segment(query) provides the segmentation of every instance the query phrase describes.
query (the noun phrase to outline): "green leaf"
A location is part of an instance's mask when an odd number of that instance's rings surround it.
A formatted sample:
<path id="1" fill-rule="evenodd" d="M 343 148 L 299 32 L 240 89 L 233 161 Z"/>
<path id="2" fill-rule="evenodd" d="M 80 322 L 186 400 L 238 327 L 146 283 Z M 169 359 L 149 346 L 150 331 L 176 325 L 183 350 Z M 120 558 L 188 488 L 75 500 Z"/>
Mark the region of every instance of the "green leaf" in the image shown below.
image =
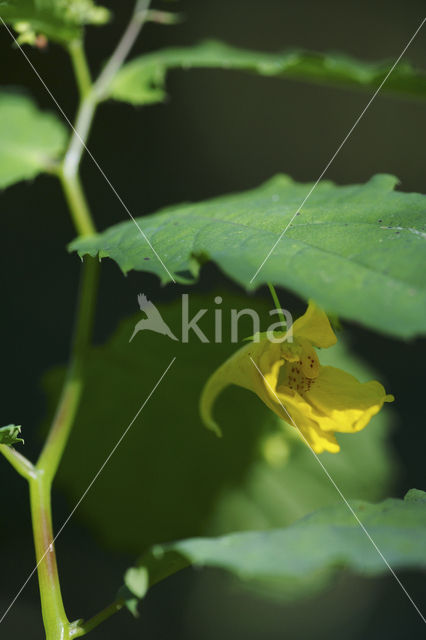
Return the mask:
<path id="1" fill-rule="evenodd" d="M 378 175 L 361 185 L 338 186 L 328 181 L 321 182 L 313 191 L 283 237 L 284 230 L 314 185 L 297 183 L 287 176 L 277 176 L 252 191 L 229 195 L 198 203 L 178 206 L 141 218 L 137 222 L 177 281 L 189 283 L 197 279 L 201 262 L 208 258 L 216 262 L 226 274 L 249 290 L 268 282 L 285 287 L 307 299 L 312 298 L 325 309 L 347 319 L 358 321 L 371 328 L 399 336 L 407 337 L 426 332 L 426 282 L 423 276 L 426 253 L 426 196 L 393 191 L 398 179 L 388 175 Z M 87 254 L 113 258 L 125 273 L 132 269 L 156 273 L 165 283 L 170 277 L 133 222 L 129 221 L 116 225 L 93 237 L 74 240 L 70 247 L 82 256 Z M 276 247 L 255 278 L 255 274 L 276 243 Z"/>
<path id="2" fill-rule="evenodd" d="M 405 500 L 411 502 L 419 502 L 425 505 L 426 507 L 426 493 L 420 490 L 414 489 L 410 489 L 412 490 L 409 490 L 405 497 Z"/>
<path id="3" fill-rule="evenodd" d="M 132 567 L 125 572 L 124 579 L 124 585 L 119 589 L 118 596 L 124 599 L 126 605 L 130 612 L 136 617 L 138 617 L 138 606 L 139 602 L 146 594 L 151 587 L 165 579 L 171 575 L 189 566 L 192 563 L 182 555 L 172 550 L 166 552 L 161 546 L 156 546 L 145 555 L 143 565 Z"/>
<path id="4" fill-rule="evenodd" d="M 12 445 L 18 443 L 24 443 L 23 439 L 18 437 L 21 432 L 21 426 L 17 426 L 13 424 L 6 426 L 0 428 L 0 444 L 7 445 Z"/>
<path id="5" fill-rule="evenodd" d="M 6 22 L 13 25 L 20 34 L 21 41 L 33 43 L 37 34 L 42 34 L 53 40 L 65 43 L 82 37 L 82 26 L 90 24 L 103 24 L 109 20 L 109 11 L 102 7 L 96 6 L 93 0 L 0 0 L 0 17 Z"/>
<path id="6" fill-rule="evenodd" d="M 388 61 L 371 63 L 358 60 L 339 53 L 328 54 L 299 50 L 271 53 L 239 49 L 216 41 L 207 41 L 191 47 L 170 48 L 139 57 L 124 65 L 116 77 L 111 88 L 111 97 L 137 105 L 159 102 L 165 98 L 165 77 L 168 70 L 172 69 L 211 68 L 244 70 L 266 76 L 277 76 L 347 87 L 358 87 L 372 90 L 381 84 L 393 63 Z M 394 69 L 384 85 L 382 91 L 426 99 L 426 74 L 407 63 L 401 63 Z"/>
<path id="7" fill-rule="evenodd" d="M 125 584 L 131 592 L 139 598 L 143 598 L 148 590 L 149 586 L 149 579 L 148 570 L 145 568 L 141 568 L 136 570 L 135 568 L 131 568 L 126 571 L 125 577 Z"/>
<path id="8" fill-rule="evenodd" d="M 214 344 L 215 294 L 189 296 L 190 316 L 204 308 L 208 310 L 198 325 L 212 342 L 203 344 L 191 333 L 187 345 L 148 331 L 140 331 L 129 344 L 136 323 L 143 317 L 141 313 L 123 323 L 107 344 L 91 348 L 85 372 L 85 391 L 72 435 L 58 473 L 58 481 L 73 505 L 81 496 L 174 356 L 176 360 L 79 507 L 79 513 L 96 535 L 109 547 L 137 554 L 157 542 L 197 535 L 220 535 L 235 530 L 284 526 L 316 508 L 331 504 L 336 500 L 336 492 L 311 452 L 290 428 L 282 432 L 283 422 L 263 405 L 255 395 L 236 387 L 225 390 L 215 409 L 225 436 L 220 440 L 204 428 L 199 416 L 198 406 L 201 389 L 214 369 L 239 346 L 230 343 L 230 309 L 242 310 L 247 307 L 247 299 L 222 291 L 223 344 Z M 378 501 L 386 495 L 394 464 L 387 451 L 386 438 L 391 410 L 387 407 L 360 434 L 340 438 L 342 451 L 336 456 L 323 454 L 322 460 L 346 496 Z M 364 381 L 376 376 L 354 360 L 341 344 L 327 351 L 328 363 L 344 368 Z M 181 304 L 179 299 L 171 304 L 156 305 L 175 336 L 181 336 Z M 61 392 L 62 372 L 49 373 L 46 383 L 54 410 L 54 398 Z M 263 326 L 269 324 L 272 305 L 252 297 L 249 306 L 259 313 Z M 271 464 L 271 439 L 282 434 L 284 439 L 285 456 Z M 253 324 L 248 317 L 241 317 L 240 336 L 253 334 Z M 75 461 L 78 457 L 79 473 L 75 474 Z"/>
<path id="9" fill-rule="evenodd" d="M 144 576 L 147 571 L 155 573 L 155 562 L 161 567 L 162 575 L 168 575 L 182 568 L 176 562 L 168 564 L 168 559 L 180 556 L 182 561 L 200 567 L 217 567 L 232 573 L 244 581 L 265 581 L 268 586 L 274 585 L 281 589 L 280 594 L 291 598 L 302 594 L 304 583 L 311 590 L 316 577 L 320 577 L 315 586 L 319 587 L 338 569 L 346 568 L 369 577 L 389 572 L 388 566 L 345 503 L 335 506 L 319 510 L 283 529 L 237 533 L 215 538 L 196 538 L 155 546 L 139 559 L 137 566 L 131 569 L 132 581 L 136 580 L 138 568 Z M 426 568 L 426 548 L 424 544 L 426 533 L 426 493 L 416 491 L 423 499 L 412 500 L 409 493 L 405 500 L 388 499 L 378 505 L 354 500 L 350 505 L 393 570 Z M 126 580 L 126 585 L 132 593 L 132 582 Z"/>
<path id="10" fill-rule="evenodd" d="M 58 158 L 65 148 L 67 133 L 65 127 L 53 114 L 42 112 L 38 109 L 32 100 L 25 96 L 16 94 L 0 93 L 0 188 L 4 188 L 21 180 L 33 178 L 41 172 L 49 170 L 54 162 Z"/>

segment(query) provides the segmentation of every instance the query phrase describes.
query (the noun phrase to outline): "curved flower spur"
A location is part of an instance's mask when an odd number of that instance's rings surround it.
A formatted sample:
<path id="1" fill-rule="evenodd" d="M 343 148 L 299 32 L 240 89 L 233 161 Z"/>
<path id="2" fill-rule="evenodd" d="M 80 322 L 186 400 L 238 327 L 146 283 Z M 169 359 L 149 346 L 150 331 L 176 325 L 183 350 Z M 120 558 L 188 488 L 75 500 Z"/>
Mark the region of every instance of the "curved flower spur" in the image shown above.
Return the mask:
<path id="1" fill-rule="evenodd" d="M 234 384 L 255 392 L 266 405 L 288 424 L 298 428 L 315 453 L 326 451 L 335 453 L 341 450 L 333 432 L 354 433 L 364 428 L 373 416 L 379 412 L 385 402 L 393 402 L 394 396 L 386 394 L 384 387 L 377 381 L 362 383 L 345 371 L 331 366 L 321 366 L 315 348 L 329 348 L 338 341 L 324 312 L 310 300 L 306 313 L 293 323 L 293 342 L 271 342 L 267 337 L 244 346 L 220 366 L 208 380 L 202 392 L 200 403 L 201 416 L 206 426 L 221 435 L 220 429 L 212 416 L 212 408 L 219 393 L 228 385 Z"/>

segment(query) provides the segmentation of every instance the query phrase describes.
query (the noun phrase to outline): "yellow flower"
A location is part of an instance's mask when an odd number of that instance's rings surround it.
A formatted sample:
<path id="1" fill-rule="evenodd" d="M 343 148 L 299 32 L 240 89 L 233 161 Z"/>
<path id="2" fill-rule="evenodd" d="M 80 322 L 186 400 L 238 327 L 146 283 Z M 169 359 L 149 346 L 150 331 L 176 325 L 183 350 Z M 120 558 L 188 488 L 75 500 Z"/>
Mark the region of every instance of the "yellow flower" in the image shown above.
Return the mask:
<path id="1" fill-rule="evenodd" d="M 272 342 L 267 338 L 247 344 L 225 362 L 208 380 L 201 395 L 200 408 L 202 419 L 206 426 L 220 435 L 220 429 L 212 418 L 212 408 L 218 394 L 229 384 L 234 384 L 255 392 L 267 406 L 286 422 L 297 428 L 308 445 L 317 453 L 327 451 L 335 453 L 341 450 L 333 432 L 354 433 L 364 428 L 375 414 L 379 412 L 385 402 L 394 401 L 393 395 L 387 395 L 382 385 L 376 381 L 361 383 L 351 375 L 335 367 L 321 366 L 314 347 L 327 348 L 335 344 L 337 340 L 325 313 L 310 301 L 306 313 L 293 323 L 293 341 Z"/>

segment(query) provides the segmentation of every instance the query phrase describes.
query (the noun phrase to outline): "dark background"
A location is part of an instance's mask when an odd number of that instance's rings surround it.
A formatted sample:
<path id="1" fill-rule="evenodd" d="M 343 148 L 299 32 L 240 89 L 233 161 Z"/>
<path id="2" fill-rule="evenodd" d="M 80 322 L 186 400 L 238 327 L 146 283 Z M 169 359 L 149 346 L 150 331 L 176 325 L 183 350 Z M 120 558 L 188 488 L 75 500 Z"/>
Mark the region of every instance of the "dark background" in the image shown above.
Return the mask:
<path id="1" fill-rule="evenodd" d="M 172 71 L 168 79 L 169 102 L 141 109 L 111 102 L 101 107 L 88 145 L 134 215 L 141 215 L 172 203 L 206 198 L 218 194 L 252 187 L 278 172 L 287 172 L 299 181 L 315 181 L 368 100 L 369 94 L 216 70 Z M 27 451 L 34 459 L 40 445 L 38 430 L 46 408 L 39 381 L 43 372 L 67 359 L 80 261 L 63 248 L 75 236 L 58 184 L 44 176 L 31 183 L 14 185 L 1 195 L 2 263 L 1 345 L 2 349 L 2 424 L 13 422 L 24 425 Z M 235 638 L 314 638 L 330 637 L 379 638 L 424 637 L 424 625 L 392 577 L 373 581 L 379 595 L 360 625 L 356 604 L 372 586 L 364 579 L 346 595 L 355 602 L 344 627 L 334 629 L 329 607 L 323 614 L 321 598 L 293 607 L 267 603 L 235 592 L 232 602 L 221 602 L 221 576 L 209 571 L 196 575 L 188 571 L 155 588 L 147 599 L 138 623 L 124 613 L 92 634 L 94 638 L 209 638 L 218 635 Z M 153 7 L 184 11 L 186 21 L 175 27 L 147 25 L 132 54 L 171 45 L 188 45 L 205 38 L 217 38 L 242 47 L 274 51 L 294 46 L 324 51 L 343 51 L 366 60 L 396 59 L 424 16 L 424 2 L 372 2 L 209 0 L 188 0 L 180 2 L 154 2 Z M 326 174 L 340 184 L 364 181 L 377 171 L 398 175 L 402 190 L 426 193 L 425 162 L 425 103 L 379 95 Z M 399 422 L 393 441 L 401 461 L 402 473 L 394 495 L 402 496 L 409 487 L 425 489 L 423 408 L 425 340 L 403 343 L 351 326 L 356 352 L 375 365 L 389 389 L 399 397 L 395 407 Z M 90 598 L 100 609 L 113 596 L 130 559 L 109 553 L 87 534 L 77 514 L 62 534 L 58 550 L 67 609 L 79 612 Z M 3 462 L 0 466 L 2 494 L 0 604 L 4 611 L 34 565 L 26 487 Z M 170 286 L 160 292 L 156 277 L 138 273 L 124 278 L 112 261 L 103 263 L 95 341 L 103 342 L 123 317 L 135 311 L 135 296 L 141 287 L 157 301 L 177 295 Z M 59 47 L 52 46 L 45 53 L 27 48 L 27 53 L 65 111 L 72 117 L 77 100 L 69 60 Z M 26 87 L 42 107 L 54 111 L 53 103 L 20 53 L 12 47 L 8 33 L 0 31 L 1 85 Z M 42 639 L 37 582 L 34 576 L 2 625 L 2 637 Z M 125 219 L 127 215 L 89 160 L 84 161 L 83 174 L 96 223 L 100 229 Z M 106 58 L 129 17 L 132 2 L 104 2 L 115 12 L 115 20 L 105 28 L 87 30 L 87 49 L 94 73 Z M 426 69 L 425 30 L 421 31 L 405 58 Z M 404 582 L 418 604 L 424 606 L 424 590 L 418 575 L 403 575 Z M 55 522 L 62 523 L 70 509 L 59 492 L 54 496 Z M 204 271 L 200 287 L 207 290 L 214 279 L 232 288 L 212 266 Z M 249 610 L 257 623 L 243 626 Z M 328 605 L 336 593 L 327 594 Z"/>

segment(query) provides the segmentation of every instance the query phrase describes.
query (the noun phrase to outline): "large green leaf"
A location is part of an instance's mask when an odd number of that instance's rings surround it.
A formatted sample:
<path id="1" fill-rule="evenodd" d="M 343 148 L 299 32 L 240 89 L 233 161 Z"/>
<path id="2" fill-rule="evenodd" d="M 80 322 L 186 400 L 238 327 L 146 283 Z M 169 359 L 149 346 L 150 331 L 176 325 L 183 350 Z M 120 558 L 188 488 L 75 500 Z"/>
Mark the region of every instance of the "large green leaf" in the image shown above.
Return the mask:
<path id="1" fill-rule="evenodd" d="M 223 344 L 201 343 L 192 333 L 187 345 L 148 331 L 142 331 L 129 343 L 136 322 L 143 318 L 142 314 L 125 322 L 105 345 L 93 348 L 89 354 L 83 399 L 58 477 L 73 506 L 83 493 L 173 357 L 176 361 L 79 507 L 79 513 L 108 546 L 138 554 L 153 543 L 197 535 L 220 535 L 235 530 L 284 526 L 316 508 L 331 504 L 336 500 L 336 492 L 311 452 L 290 428 L 284 433 L 284 442 L 279 441 L 283 423 L 252 394 L 236 387 L 228 389 L 218 400 L 217 413 L 225 436 L 220 440 L 203 427 L 198 410 L 200 392 L 209 374 L 238 347 L 230 343 L 230 309 L 245 309 L 248 300 L 222 292 Z M 385 439 L 391 410 L 387 407 L 361 434 L 340 438 L 342 450 L 338 455 L 323 454 L 322 461 L 348 497 L 379 501 L 386 494 L 394 467 L 388 454 Z M 211 340 L 214 335 L 214 313 L 218 306 L 210 296 L 190 296 L 191 316 L 202 308 L 209 309 L 198 325 Z M 330 350 L 328 362 L 346 369 L 364 381 L 375 376 L 358 363 L 340 345 Z M 175 335 L 180 337 L 181 305 L 179 301 L 157 306 Z M 249 303 L 260 314 L 264 328 L 270 323 L 269 306 L 254 298 Z M 49 375 L 47 382 L 51 398 L 58 394 L 62 375 L 56 371 Z M 247 318 L 241 319 L 240 338 L 253 334 L 252 322 Z M 79 461 L 79 473 L 75 472 L 75 459 Z"/>
<path id="2" fill-rule="evenodd" d="M 346 504 L 342 503 L 335 506 L 319 510 L 283 529 L 237 533 L 215 538 L 196 538 L 155 546 L 140 558 L 136 567 L 131 568 L 125 577 L 126 586 L 134 596 L 140 597 L 144 595 L 143 591 L 134 588 L 138 583 L 138 569 L 144 575 L 149 574 L 148 584 L 153 584 L 189 564 L 199 567 L 214 567 L 223 569 L 237 576 L 244 581 L 265 581 L 268 586 L 278 587 L 283 597 L 293 598 L 303 593 L 305 585 L 310 592 L 314 586 L 318 589 L 336 568 L 346 568 L 364 575 L 379 575 L 389 571 L 388 564 L 395 570 L 402 568 L 421 569 L 426 568 L 426 493 L 416 490 L 410 490 L 404 500 L 388 499 L 378 504 L 357 501 L 351 502 L 351 507 L 381 553 L 374 546 Z"/>
<path id="3" fill-rule="evenodd" d="M 117 75 L 111 88 L 111 97 L 138 105 L 153 103 L 163 100 L 165 96 L 165 77 L 168 69 L 212 68 L 244 70 L 266 76 L 278 76 L 343 86 L 373 89 L 379 86 L 391 68 L 391 63 L 387 62 L 370 63 L 358 60 L 342 54 L 326 54 L 299 50 L 271 53 L 239 49 L 216 41 L 207 41 L 192 47 L 170 48 L 139 57 L 126 64 Z M 426 74 L 407 63 L 402 63 L 395 68 L 384 85 L 382 91 L 426 99 Z"/>
<path id="4" fill-rule="evenodd" d="M 108 10 L 102 7 L 96 6 L 93 0 L 0 0 L 0 17 L 6 22 L 16 27 L 19 32 L 25 34 L 22 40 L 31 42 L 31 34 L 42 34 L 53 40 L 61 42 L 66 42 L 82 37 L 82 27 L 87 24 L 103 24 L 108 20 L 109 14 Z"/>
<path id="5" fill-rule="evenodd" d="M 13 424 L 6 426 L 0 428 L 0 444 L 7 445 L 12 445 L 18 443 L 22 443 L 25 441 L 18 436 L 21 432 L 21 426 L 17 426 Z"/>
<path id="6" fill-rule="evenodd" d="M 38 173 L 48 170 L 64 149 L 67 136 L 66 130 L 62 123 L 52 114 L 39 111 L 31 99 L 23 95 L 4 93 L 0 93 L 0 189 L 21 180 L 34 178 Z"/>
<path id="7" fill-rule="evenodd" d="M 208 258 L 216 262 L 226 274 L 249 290 L 267 282 L 283 286 L 306 298 L 313 298 L 326 310 L 384 332 L 406 337 L 426 332 L 426 282 L 424 276 L 426 260 L 426 196 L 393 191 L 398 179 L 388 175 L 378 175 L 361 185 L 338 186 L 328 181 L 321 182 L 313 191 L 283 237 L 282 233 L 312 188 L 312 184 L 299 184 L 284 176 L 277 176 L 254 190 L 194 204 L 177 206 L 136 220 L 149 239 L 168 269 L 177 281 L 192 282 L 197 278 L 201 262 Z M 81 255 L 87 254 L 113 258 L 125 273 L 132 269 L 155 273 L 166 283 L 170 277 L 134 223 L 129 221 L 114 226 L 95 236 L 74 241 L 70 246 Z M 255 273 L 278 240 L 277 245 L 255 278 Z"/>

